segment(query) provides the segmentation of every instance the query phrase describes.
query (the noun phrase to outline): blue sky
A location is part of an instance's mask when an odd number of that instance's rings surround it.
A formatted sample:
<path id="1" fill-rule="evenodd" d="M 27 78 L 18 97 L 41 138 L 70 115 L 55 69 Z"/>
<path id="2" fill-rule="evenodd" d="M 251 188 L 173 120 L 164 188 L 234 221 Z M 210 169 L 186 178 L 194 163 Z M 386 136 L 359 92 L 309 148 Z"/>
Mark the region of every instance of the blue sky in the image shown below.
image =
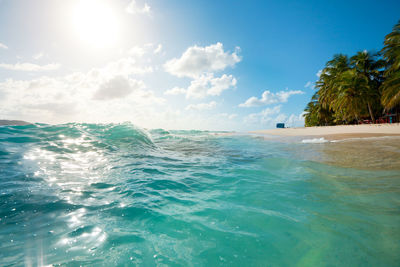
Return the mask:
<path id="1" fill-rule="evenodd" d="M 400 3 L 396 1 L 232 1 L 108 0 L 0 0 L 0 118 L 50 123 L 81 122 L 116 122 L 131 121 L 141 127 L 175 129 L 250 130 L 273 128 L 276 122 L 285 122 L 291 127 L 303 125 L 302 113 L 313 92 L 312 86 L 304 87 L 317 79 L 317 73 L 335 53 L 352 54 L 361 50 L 379 51 L 384 37 L 399 19 Z"/>

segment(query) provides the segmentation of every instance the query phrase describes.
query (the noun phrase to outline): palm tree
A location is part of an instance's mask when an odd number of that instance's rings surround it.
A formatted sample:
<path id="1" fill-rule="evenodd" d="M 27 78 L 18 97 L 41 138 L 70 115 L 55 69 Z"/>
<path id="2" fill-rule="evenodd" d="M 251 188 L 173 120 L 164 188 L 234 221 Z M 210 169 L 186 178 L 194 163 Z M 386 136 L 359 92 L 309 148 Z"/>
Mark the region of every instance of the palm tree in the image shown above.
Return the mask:
<path id="1" fill-rule="evenodd" d="M 369 115 L 372 121 L 375 122 L 375 115 L 381 113 L 382 110 L 388 111 L 395 107 L 400 109 L 400 20 L 394 27 L 392 32 L 385 37 L 384 47 L 381 52 L 385 60 L 379 59 L 379 54 L 370 53 L 366 51 L 359 52 L 349 59 L 346 55 L 340 54 L 334 56 L 333 59 L 327 62 L 325 67 L 322 71 L 319 79 L 316 83 L 316 87 L 317 91 L 312 98 L 311 102 L 306 106 L 305 120 L 306 126 L 351 123 L 365 116 Z"/>
<path id="2" fill-rule="evenodd" d="M 326 67 L 322 71 L 319 81 L 317 81 L 316 86 L 318 90 L 319 99 L 317 100 L 321 103 L 322 107 L 327 109 L 332 110 L 332 104 L 335 100 L 337 96 L 338 90 L 338 78 L 341 76 L 339 75 L 349 69 L 349 60 L 347 56 L 342 54 L 336 54 L 333 59 L 327 62 Z"/>
<path id="3" fill-rule="evenodd" d="M 392 32 L 385 36 L 384 44 L 384 48 L 382 50 L 383 56 L 387 64 L 387 68 L 384 74 L 385 80 L 382 86 L 382 103 L 386 109 L 384 110 L 389 110 L 394 107 L 400 104 L 400 20 L 393 28 Z"/>
<path id="4" fill-rule="evenodd" d="M 305 126 L 316 126 L 329 125 L 333 124 L 333 119 L 332 112 L 331 112 L 327 109 L 322 107 L 318 100 L 319 96 L 317 91 L 312 97 L 311 101 L 308 103 L 305 109 L 305 114 L 303 115 L 305 119 Z"/>
<path id="5" fill-rule="evenodd" d="M 305 114 L 304 112 L 305 125 L 306 127 L 315 126 L 319 126 L 320 124 L 317 114 L 317 111 L 319 103 L 316 101 L 310 101 L 307 105 L 305 109 L 304 108 Z"/>
<path id="6" fill-rule="evenodd" d="M 373 110 L 373 107 L 379 107 L 380 93 L 379 88 L 383 80 L 382 75 L 382 70 L 386 63 L 382 60 L 377 60 L 378 54 L 373 54 L 366 51 L 362 51 L 351 57 L 350 62 L 353 71 L 352 71 L 347 74 L 347 78 L 350 78 L 349 75 L 353 75 L 354 89 L 357 88 L 360 102 L 367 105 L 368 111 L 372 121 L 375 122 L 375 118 L 374 114 L 377 110 Z"/>
<path id="7" fill-rule="evenodd" d="M 364 76 L 359 74 L 356 69 L 350 69 L 345 72 L 341 73 L 337 80 L 337 94 L 335 99 L 332 103 L 332 109 L 340 116 L 339 118 L 346 122 L 350 122 L 356 120 L 358 121 L 361 117 L 367 114 L 366 103 L 369 103 L 367 99 L 368 94 L 370 90 L 369 85 L 368 79 Z M 374 120 L 373 116 L 370 117 Z"/>
<path id="8" fill-rule="evenodd" d="M 316 84 L 319 105 L 321 105 L 319 113 L 322 109 L 326 109 L 334 119 L 337 124 L 346 123 L 350 123 L 368 114 L 375 123 L 375 114 L 379 106 L 379 102 L 380 96 L 379 87 L 382 81 L 382 68 L 385 63 L 381 60 L 377 60 L 377 55 L 364 51 L 358 53 L 349 59 L 346 55 L 340 54 L 334 56 L 332 60 L 328 61 L 320 76 L 319 80 Z M 314 103 L 314 110 L 318 106 Z"/>

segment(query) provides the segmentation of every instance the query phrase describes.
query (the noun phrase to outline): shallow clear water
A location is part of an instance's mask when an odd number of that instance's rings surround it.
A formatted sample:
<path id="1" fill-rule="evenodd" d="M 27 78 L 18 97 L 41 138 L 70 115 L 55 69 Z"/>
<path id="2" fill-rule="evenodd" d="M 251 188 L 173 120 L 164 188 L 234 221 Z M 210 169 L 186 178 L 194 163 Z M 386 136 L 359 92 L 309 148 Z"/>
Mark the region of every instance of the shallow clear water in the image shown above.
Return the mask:
<path id="1" fill-rule="evenodd" d="M 323 163 L 324 151 L 338 144 L 303 144 L 299 142 L 280 142 L 252 136 L 218 135 L 210 132 L 188 131 L 141 130 L 130 124 L 108 125 L 82 124 L 59 125 L 0 126 L 0 265 L 52 265 L 127 266 L 134 265 L 215 266 L 398 266 L 400 259 L 400 165 L 386 170 L 378 169 L 340 167 L 330 161 Z M 392 159 L 376 157 L 377 162 Z M 394 155 L 400 156 L 400 151 L 394 150 Z"/>

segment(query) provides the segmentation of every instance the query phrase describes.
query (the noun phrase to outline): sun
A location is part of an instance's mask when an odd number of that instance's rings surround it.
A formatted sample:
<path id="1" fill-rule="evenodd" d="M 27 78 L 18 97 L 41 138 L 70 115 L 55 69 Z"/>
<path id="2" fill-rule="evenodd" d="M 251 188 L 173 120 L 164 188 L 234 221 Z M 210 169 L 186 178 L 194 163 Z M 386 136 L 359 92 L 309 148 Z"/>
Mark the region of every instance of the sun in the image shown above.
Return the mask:
<path id="1" fill-rule="evenodd" d="M 112 6 L 110 5 L 110 1 L 94 0 L 78 0 L 77 4 L 73 8 L 71 17 L 73 30 L 79 39 L 83 42 L 91 46 L 98 48 L 110 47 L 116 44 L 119 38 L 119 33 L 120 27 L 118 19 L 115 15 Z"/>

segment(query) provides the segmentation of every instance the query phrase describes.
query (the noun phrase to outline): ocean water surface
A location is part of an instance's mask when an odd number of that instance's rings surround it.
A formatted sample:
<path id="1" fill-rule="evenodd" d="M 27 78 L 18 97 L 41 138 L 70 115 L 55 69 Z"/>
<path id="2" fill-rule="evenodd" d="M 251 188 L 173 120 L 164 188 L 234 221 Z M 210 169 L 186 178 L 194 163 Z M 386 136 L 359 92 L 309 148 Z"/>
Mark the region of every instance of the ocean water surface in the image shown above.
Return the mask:
<path id="1" fill-rule="evenodd" d="M 147 266 L 400 266 L 400 138 L 388 138 L 336 142 L 304 143 L 300 140 L 282 140 L 258 136 L 195 131 L 143 130 L 129 123 L 121 124 L 84 124 L 9 126 L 0 126 L 0 266 L 130 266 L 134 265 Z"/>

